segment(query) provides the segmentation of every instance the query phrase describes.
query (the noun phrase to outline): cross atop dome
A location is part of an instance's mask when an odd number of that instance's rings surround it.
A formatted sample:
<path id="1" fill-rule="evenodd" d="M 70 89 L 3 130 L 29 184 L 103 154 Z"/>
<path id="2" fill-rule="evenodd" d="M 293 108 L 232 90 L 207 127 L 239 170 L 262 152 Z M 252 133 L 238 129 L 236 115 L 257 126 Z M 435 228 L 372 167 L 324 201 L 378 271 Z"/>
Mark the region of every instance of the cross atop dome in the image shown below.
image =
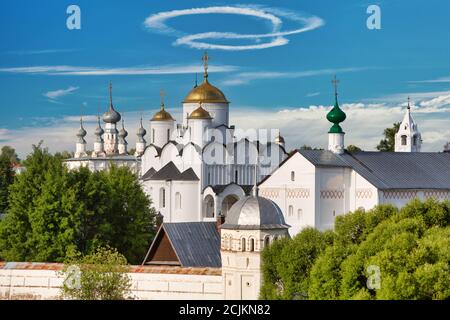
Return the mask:
<path id="1" fill-rule="evenodd" d="M 208 70 L 209 56 L 207 52 L 205 50 L 205 52 L 202 58 L 203 63 L 204 67 L 204 75 L 205 81 L 208 77 Z"/>
<path id="2" fill-rule="evenodd" d="M 331 81 L 334 88 L 335 98 L 337 102 L 338 90 L 338 84 L 341 82 L 337 79 L 336 75 L 334 75 L 334 79 Z"/>
<path id="3" fill-rule="evenodd" d="M 165 105 L 164 101 L 165 95 L 166 94 L 164 90 L 162 89 L 160 90 L 161 104 L 161 109 L 163 110 Z"/>

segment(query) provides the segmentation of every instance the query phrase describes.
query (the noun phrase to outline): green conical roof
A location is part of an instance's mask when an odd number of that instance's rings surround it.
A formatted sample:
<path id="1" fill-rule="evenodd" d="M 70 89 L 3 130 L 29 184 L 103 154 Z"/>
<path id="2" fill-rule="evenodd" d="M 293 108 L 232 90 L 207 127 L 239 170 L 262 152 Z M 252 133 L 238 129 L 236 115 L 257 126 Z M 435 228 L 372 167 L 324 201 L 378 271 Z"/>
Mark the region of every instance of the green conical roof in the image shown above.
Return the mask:
<path id="1" fill-rule="evenodd" d="M 339 124 L 339 123 L 343 122 L 346 118 L 346 114 L 340 109 L 337 98 L 337 94 L 336 96 L 335 103 L 333 109 L 328 112 L 327 116 L 327 120 L 334 124 L 333 125 L 330 129 L 328 133 L 343 133 L 342 129 Z"/>

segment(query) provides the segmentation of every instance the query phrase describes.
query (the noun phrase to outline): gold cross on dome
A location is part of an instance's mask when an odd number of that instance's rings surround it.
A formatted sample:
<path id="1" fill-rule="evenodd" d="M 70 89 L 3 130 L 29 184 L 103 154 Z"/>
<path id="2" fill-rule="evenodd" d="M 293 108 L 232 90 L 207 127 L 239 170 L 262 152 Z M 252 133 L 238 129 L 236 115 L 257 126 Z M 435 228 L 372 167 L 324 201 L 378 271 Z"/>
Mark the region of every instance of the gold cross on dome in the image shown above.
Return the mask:
<path id="1" fill-rule="evenodd" d="M 204 56 L 203 54 L 202 60 L 204 65 L 204 71 L 206 77 L 207 74 L 208 66 L 209 58 L 208 54 L 205 50 Z"/>
<path id="2" fill-rule="evenodd" d="M 332 83 L 334 87 L 335 92 L 335 96 L 337 96 L 338 95 L 337 90 L 338 85 L 340 81 L 338 80 L 337 79 L 335 74 L 333 81 L 332 79 Z"/>
<path id="3" fill-rule="evenodd" d="M 407 100 L 408 98 L 408 103 L 407 108 L 410 109 L 410 96 L 408 96 Z"/>

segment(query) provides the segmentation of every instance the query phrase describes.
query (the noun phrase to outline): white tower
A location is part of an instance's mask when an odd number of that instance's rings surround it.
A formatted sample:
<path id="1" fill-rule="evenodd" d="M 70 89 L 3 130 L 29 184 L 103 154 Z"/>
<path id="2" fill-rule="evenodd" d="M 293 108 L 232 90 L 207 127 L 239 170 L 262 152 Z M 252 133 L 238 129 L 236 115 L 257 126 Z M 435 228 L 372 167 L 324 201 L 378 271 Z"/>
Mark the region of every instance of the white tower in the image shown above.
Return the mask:
<path id="1" fill-rule="evenodd" d="M 146 131 L 143 126 L 142 120 L 142 116 L 141 115 L 140 122 L 140 126 L 137 132 L 137 136 L 136 147 L 135 156 L 137 157 L 142 156 L 143 152 L 144 153 L 146 146 L 146 141 L 144 137 L 146 135 Z"/>
<path id="2" fill-rule="evenodd" d="M 281 209 L 272 201 L 265 198 L 259 197 L 256 182 L 253 194 L 238 201 L 232 206 L 226 217 L 225 223 L 220 226 L 221 238 L 221 249 L 222 271 L 224 286 L 224 299 L 229 300 L 253 300 L 258 299 L 262 280 L 261 261 L 261 251 L 273 241 L 285 237 L 289 237 L 288 229 L 290 226 L 286 224 Z M 257 166 L 255 166 L 255 175 Z"/>
<path id="3" fill-rule="evenodd" d="M 408 104 L 406 112 L 402 122 L 400 125 L 399 130 L 395 135 L 395 152 L 420 152 L 422 142 L 421 135 L 418 129 L 417 125 L 412 117 L 410 107 L 410 99 L 408 96 Z"/>
<path id="4" fill-rule="evenodd" d="M 87 133 L 83 126 L 82 118 L 80 118 L 80 128 L 77 133 L 77 137 L 78 139 L 76 145 L 75 159 L 76 158 L 85 157 L 87 156 L 86 149 L 86 142 L 84 138 L 85 137 Z"/>
<path id="5" fill-rule="evenodd" d="M 104 142 L 103 137 L 104 131 L 100 123 L 100 116 L 98 116 L 98 124 L 96 129 L 95 132 L 96 139 L 94 143 L 94 151 L 93 151 L 91 156 L 94 157 L 103 157 L 105 156 L 104 147 Z"/>
<path id="6" fill-rule="evenodd" d="M 161 107 L 160 111 L 155 114 L 150 121 L 150 125 L 151 133 L 150 132 L 151 139 L 151 143 L 157 147 L 161 147 L 165 145 L 171 139 L 174 128 L 175 130 L 174 123 L 175 121 L 171 115 L 165 110 L 164 99 L 164 93 L 165 92 L 161 91 Z"/>
<path id="7" fill-rule="evenodd" d="M 342 129 L 339 123 L 343 122 L 346 118 L 346 114 L 340 109 L 337 98 L 338 94 L 337 90 L 337 86 L 339 82 L 335 77 L 332 82 L 334 86 L 335 90 L 335 102 L 334 106 L 331 111 L 327 115 L 327 120 L 334 124 L 330 129 L 328 133 L 328 150 L 334 153 L 338 154 L 342 154 L 345 150 L 344 137 L 345 133 Z"/>
<path id="8" fill-rule="evenodd" d="M 202 59 L 204 64 L 204 78 L 203 83 L 193 88 L 183 101 L 183 126 L 186 127 L 189 121 L 189 117 L 193 111 L 199 107 L 200 102 L 202 102 L 202 107 L 211 115 L 212 119 L 211 123 L 213 127 L 224 125 L 229 126 L 229 103 L 221 90 L 209 83 L 208 78 L 208 65 L 209 57 L 207 53 L 205 53 Z"/>
<path id="9" fill-rule="evenodd" d="M 105 123 L 104 148 L 107 155 L 113 155 L 118 153 L 118 131 L 116 125 L 121 119 L 120 114 L 114 109 L 112 101 L 112 85 L 111 82 L 109 87 L 110 93 L 110 103 L 109 110 L 103 114 L 103 120 Z"/>
<path id="10" fill-rule="evenodd" d="M 119 139 L 118 140 L 118 153 L 121 155 L 127 155 L 127 148 L 128 142 L 127 144 L 126 137 L 128 136 L 128 132 L 125 130 L 124 125 L 124 120 L 122 120 L 122 127 L 118 135 Z"/>

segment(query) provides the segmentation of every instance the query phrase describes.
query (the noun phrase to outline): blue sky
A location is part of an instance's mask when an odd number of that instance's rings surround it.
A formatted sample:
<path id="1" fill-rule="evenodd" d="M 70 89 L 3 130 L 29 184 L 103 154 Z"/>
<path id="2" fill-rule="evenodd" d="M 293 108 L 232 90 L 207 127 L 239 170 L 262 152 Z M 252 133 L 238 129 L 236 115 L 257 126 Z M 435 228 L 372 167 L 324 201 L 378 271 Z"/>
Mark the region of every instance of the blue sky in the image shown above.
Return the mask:
<path id="1" fill-rule="evenodd" d="M 66 143 L 57 144 L 46 132 L 50 129 L 57 136 L 66 134 L 69 142 L 69 130 L 62 132 L 61 128 L 77 131 L 73 120 L 80 114 L 95 115 L 100 105 L 102 111 L 107 108 L 109 80 L 113 82 L 115 105 L 134 126 L 136 114 L 142 112 L 147 119 L 158 108 L 160 89 L 166 90 L 168 107 L 176 114 L 180 108 L 182 100 L 194 84 L 196 70 L 201 71 L 201 56 L 204 49 L 174 42 L 188 35 L 210 32 L 245 34 L 265 34 L 273 32 L 274 24 L 261 16 L 216 13 L 176 16 L 164 21 L 173 30 L 169 32 L 144 24 L 146 19 L 159 13 L 179 10 L 230 6 L 270 14 L 280 20 L 279 31 L 283 32 L 304 27 L 303 18 L 322 22 L 310 31 L 285 36 L 283 45 L 263 49 L 235 50 L 209 49 L 211 69 L 210 80 L 224 91 L 231 104 L 236 123 L 245 122 L 243 113 L 251 110 L 258 121 L 272 126 L 283 125 L 282 111 L 311 110 L 311 106 L 329 106 L 333 100 L 331 80 L 335 72 L 340 80 L 340 100 L 343 105 L 363 107 L 353 120 L 364 121 L 364 113 L 371 114 L 373 108 L 378 108 L 376 125 L 381 127 L 368 134 L 358 128 L 363 124 L 347 120 L 356 137 L 353 141 L 371 150 L 383 129 L 401 116 L 401 107 L 409 94 L 417 107 L 417 117 L 422 128 L 430 128 L 428 150 L 439 151 L 444 141 L 450 141 L 448 108 L 450 101 L 450 42 L 447 37 L 450 27 L 450 3 L 440 0 L 414 1 L 244 1 L 110 1 L 102 0 L 54 1 L 6 0 L 0 2 L 0 106 L 3 114 L 0 120 L 0 144 L 14 144 L 22 153 L 32 142 L 29 136 L 23 136 L 25 129 L 33 133 L 32 137 L 38 139 L 40 131 L 53 150 L 73 148 Z M 258 45 L 274 41 L 275 36 L 257 39 L 204 39 L 199 41 L 212 45 L 220 44 L 229 46 Z M 81 8 L 81 30 L 68 30 L 66 26 L 66 8 L 74 3 Z M 381 7 L 381 30 L 369 30 L 366 26 L 367 8 L 372 3 Z M 299 137 L 299 132 L 287 129 L 285 135 L 293 137 L 292 148 L 299 143 L 321 144 L 313 138 Z M 300 116 L 298 126 L 311 125 L 301 121 L 305 117 Z"/>

